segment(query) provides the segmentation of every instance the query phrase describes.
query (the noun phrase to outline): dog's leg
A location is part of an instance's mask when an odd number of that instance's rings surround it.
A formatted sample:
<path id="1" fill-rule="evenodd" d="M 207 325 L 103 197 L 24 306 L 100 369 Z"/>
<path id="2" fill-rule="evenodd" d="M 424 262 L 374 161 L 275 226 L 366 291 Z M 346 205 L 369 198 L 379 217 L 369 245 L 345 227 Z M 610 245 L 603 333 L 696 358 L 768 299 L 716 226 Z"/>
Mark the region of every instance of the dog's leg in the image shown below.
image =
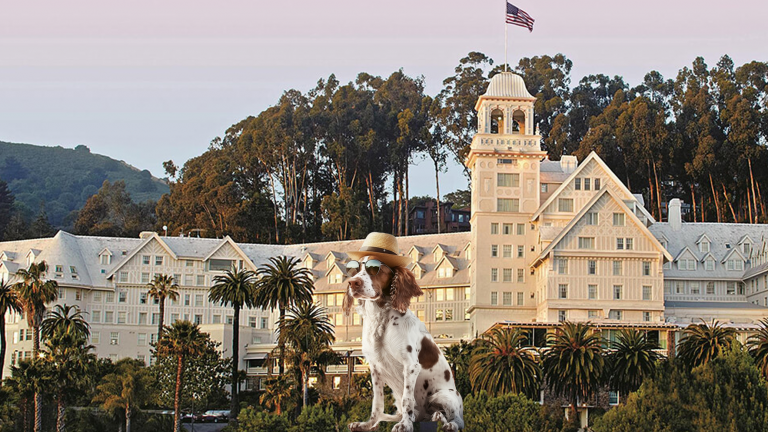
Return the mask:
<path id="1" fill-rule="evenodd" d="M 385 399 L 384 396 L 384 381 L 376 367 L 371 364 L 371 375 L 373 398 L 371 416 L 367 422 L 358 422 L 350 423 L 349 426 L 350 431 L 355 432 L 364 432 L 371 431 L 377 428 L 380 421 L 383 420 Z"/>
<path id="2" fill-rule="evenodd" d="M 414 392 L 417 379 L 422 369 L 415 356 L 407 356 L 408 361 L 404 362 L 403 377 L 404 384 L 403 391 L 403 395 L 401 400 L 402 410 L 401 409 L 402 420 L 393 427 L 392 432 L 413 432 L 413 423 L 416 417 Z"/>

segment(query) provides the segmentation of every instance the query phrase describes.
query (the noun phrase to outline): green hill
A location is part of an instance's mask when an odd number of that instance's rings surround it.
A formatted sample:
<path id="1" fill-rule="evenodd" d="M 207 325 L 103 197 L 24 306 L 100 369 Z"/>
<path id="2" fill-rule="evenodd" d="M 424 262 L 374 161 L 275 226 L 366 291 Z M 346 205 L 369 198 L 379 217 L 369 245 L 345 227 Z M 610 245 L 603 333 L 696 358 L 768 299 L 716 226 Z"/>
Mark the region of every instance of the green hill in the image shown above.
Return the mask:
<path id="1" fill-rule="evenodd" d="M 114 181 L 123 180 L 134 202 L 140 202 L 158 199 L 169 190 L 168 186 L 163 180 L 153 177 L 149 171 L 138 169 L 122 161 L 115 160 L 106 156 L 91 153 L 89 148 L 81 145 L 73 149 L 10 143 L 0 141 L 0 179 L 6 181 L 16 198 L 17 205 L 27 217 L 37 214 L 43 201 L 50 221 L 55 226 L 65 226 L 72 223 L 67 217 L 73 210 L 79 210 L 90 196 L 96 193 L 105 180 Z"/>

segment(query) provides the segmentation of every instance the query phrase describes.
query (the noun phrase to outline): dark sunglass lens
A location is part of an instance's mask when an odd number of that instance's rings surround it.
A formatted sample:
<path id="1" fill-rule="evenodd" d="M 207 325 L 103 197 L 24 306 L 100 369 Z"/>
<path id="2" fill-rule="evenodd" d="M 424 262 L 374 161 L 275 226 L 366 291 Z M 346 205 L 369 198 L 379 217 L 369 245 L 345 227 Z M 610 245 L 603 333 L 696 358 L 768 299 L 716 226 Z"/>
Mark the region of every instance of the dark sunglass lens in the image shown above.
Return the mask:
<path id="1" fill-rule="evenodd" d="M 372 276 L 377 274 L 382 264 L 380 261 L 376 260 L 370 260 L 365 263 L 366 270 Z"/>
<path id="2" fill-rule="evenodd" d="M 346 264 L 347 273 L 349 276 L 353 276 L 357 274 L 360 269 L 360 266 L 359 262 L 355 261 L 351 261 Z"/>

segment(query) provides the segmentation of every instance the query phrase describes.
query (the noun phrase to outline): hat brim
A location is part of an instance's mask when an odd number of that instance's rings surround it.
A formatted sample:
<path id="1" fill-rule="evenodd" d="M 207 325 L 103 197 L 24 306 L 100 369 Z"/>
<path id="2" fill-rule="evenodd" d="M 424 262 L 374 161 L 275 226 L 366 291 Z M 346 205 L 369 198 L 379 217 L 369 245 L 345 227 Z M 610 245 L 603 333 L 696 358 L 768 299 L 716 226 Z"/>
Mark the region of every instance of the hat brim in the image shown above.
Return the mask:
<path id="1" fill-rule="evenodd" d="M 370 251 L 354 251 L 346 253 L 348 256 L 356 260 L 366 256 L 372 256 L 390 267 L 405 267 L 411 263 L 411 258 L 406 256 L 395 255 Z"/>

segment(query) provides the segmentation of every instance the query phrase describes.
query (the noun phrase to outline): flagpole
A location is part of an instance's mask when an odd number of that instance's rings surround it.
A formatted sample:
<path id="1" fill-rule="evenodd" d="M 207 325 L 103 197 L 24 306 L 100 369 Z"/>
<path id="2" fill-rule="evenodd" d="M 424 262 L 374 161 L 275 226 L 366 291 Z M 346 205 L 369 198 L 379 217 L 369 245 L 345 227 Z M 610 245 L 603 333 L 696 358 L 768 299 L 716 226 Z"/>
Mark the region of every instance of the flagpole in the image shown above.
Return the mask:
<path id="1" fill-rule="evenodd" d="M 505 28 L 505 72 L 507 72 L 507 63 L 508 65 L 507 57 L 508 35 L 508 26 L 506 22 L 507 12 L 507 1 L 509 0 L 504 0 L 505 8 L 504 22 Z"/>

